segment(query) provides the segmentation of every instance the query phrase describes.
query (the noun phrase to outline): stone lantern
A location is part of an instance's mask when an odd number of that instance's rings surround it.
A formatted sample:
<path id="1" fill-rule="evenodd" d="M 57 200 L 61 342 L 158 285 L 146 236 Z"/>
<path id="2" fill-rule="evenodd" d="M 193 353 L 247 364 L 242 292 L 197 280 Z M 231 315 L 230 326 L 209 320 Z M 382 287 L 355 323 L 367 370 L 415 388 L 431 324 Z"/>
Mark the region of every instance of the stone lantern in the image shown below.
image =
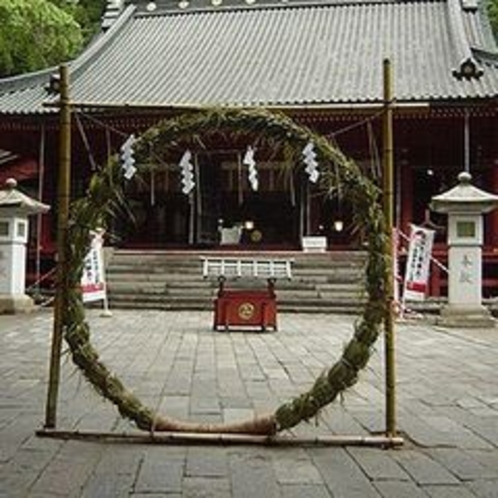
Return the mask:
<path id="1" fill-rule="evenodd" d="M 28 216 L 33 214 L 44 213 L 48 211 L 50 207 L 31 198 L 16 189 L 17 183 L 15 179 L 8 179 L 4 188 L 0 190 L 0 314 L 30 311 L 33 307 L 33 301 L 25 293 L 26 261 L 26 248 L 28 237 Z"/>
<path id="2" fill-rule="evenodd" d="M 459 184 L 445 193 L 433 197 L 430 208 L 434 211 L 448 215 L 449 274 L 448 287 L 448 303 L 441 311 L 440 324 L 448 326 L 475 327 L 485 327 L 494 326 L 495 322 L 489 311 L 482 304 L 482 257 L 483 231 L 483 214 L 487 213 L 498 207 L 498 196 L 486 192 L 476 187 L 471 184 L 471 175 L 465 171 L 458 175 Z"/>

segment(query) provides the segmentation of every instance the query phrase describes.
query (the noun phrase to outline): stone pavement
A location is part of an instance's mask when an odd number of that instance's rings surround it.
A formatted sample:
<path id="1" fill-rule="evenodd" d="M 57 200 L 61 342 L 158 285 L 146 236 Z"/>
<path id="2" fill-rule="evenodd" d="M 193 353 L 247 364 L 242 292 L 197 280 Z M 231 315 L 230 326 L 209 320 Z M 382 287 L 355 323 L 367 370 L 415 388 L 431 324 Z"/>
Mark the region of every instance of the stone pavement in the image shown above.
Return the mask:
<path id="1" fill-rule="evenodd" d="M 398 426 L 405 437 L 404 447 L 395 450 L 361 447 L 299 447 L 156 445 L 56 440 L 36 437 L 35 431 L 43 425 L 52 320 L 50 310 L 23 316 L 0 316 L 0 498 L 29 497 L 181 497 L 398 498 L 443 498 L 498 497 L 498 330 L 444 330 L 421 321 L 397 326 Z M 309 386 L 315 377 L 334 361 L 351 334 L 353 318 L 346 316 L 282 314 L 278 333 L 237 332 L 212 332 L 210 312 L 149 312 L 115 311 L 113 318 L 101 318 L 97 310 L 89 312 L 93 338 L 105 362 L 152 408 L 187 420 L 226 421 L 245 419 L 272 409 Z M 369 365 L 356 386 L 313 421 L 292 431 L 298 435 L 336 434 L 363 435 L 384 430 L 383 349 L 380 341 Z M 65 354 L 63 365 L 57 428 L 69 430 L 133 432 L 131 423 L 121 420 L 114 408 L 95 394 Z"/>

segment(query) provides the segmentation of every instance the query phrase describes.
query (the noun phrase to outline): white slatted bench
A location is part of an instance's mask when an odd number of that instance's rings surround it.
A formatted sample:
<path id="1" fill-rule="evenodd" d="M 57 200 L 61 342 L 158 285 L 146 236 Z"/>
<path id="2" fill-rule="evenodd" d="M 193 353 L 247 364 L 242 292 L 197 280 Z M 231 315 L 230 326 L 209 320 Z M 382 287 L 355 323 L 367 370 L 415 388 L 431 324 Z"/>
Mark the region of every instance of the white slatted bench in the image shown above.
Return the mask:
<path id="1" fill-rule="evenodd" d="M 292 279 L 292 259 L 263 258 L 203 257 L 203 278 L 217 278 L 219 283 L 218 294 L 214 304 L 214 316 L 213 329 L 218 330 L 221 326 L 225 331 L 232 327 L 259 327 L 264 331 L 270 328 L 277 330 L 277 313 L 275 287 L 276 279 Z M 228 280 L 238 280 L 236 279 L 261 280 L 266 280 L 268 286 L 264 289 L 227 289 L 224 283 Z"/>

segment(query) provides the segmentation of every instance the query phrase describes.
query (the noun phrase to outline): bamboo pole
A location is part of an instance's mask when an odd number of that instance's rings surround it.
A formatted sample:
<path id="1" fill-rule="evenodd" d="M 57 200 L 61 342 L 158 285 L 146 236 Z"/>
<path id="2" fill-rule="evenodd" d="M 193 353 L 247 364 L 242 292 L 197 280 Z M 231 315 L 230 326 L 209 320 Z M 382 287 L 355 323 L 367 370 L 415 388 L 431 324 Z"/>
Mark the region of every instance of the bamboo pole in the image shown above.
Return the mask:
<path id="1" fill-rule="evenodd" d="M 165 111 L 197 111 L 205 109 L 210 104 L 202 103 L 153 103 L 142 101 L 118 101 L 114 102 L 106 101 L 72 101 L 71 106 L 79 109 L 122 110 Z M 275 105 L 270 104 L 264 106 L 267 110 L 286 111 L 321 111 L 336 112 L 342 114 L 346 112 L 355 113 L 372 113 L 381 112 L 384 106 L 384 102 L 374 102 L 370 103 L 353 103 L 349 104 L 337 103 L 307 105 L 297 104 Z M 393 102 L 392 106 L 398 110 L 405 110 L 409 112 L 418 111 L 429 111 L 433 106 L 430 102 L 426 101 L 414 102 L 409 101 L 405 102 Z M 47 108 L 57 108 L 61 106 L 60 102 L 46 101 L 42 105 Z M 238 109 L 243 109 L 247 110 L 261 108 L 258 106 L 234 106 Z"/>
<path id="2" fill-rule="evenodd" d="M 392 437 L 380 435 L 362 436 L 351 435 L 303 437 L 291 436 L 271 436 L 223 433 L 191 433 L 187 432 L 135 433 L 122 433 L 83 431 L 43 430 L 36 431 L 37 436 L 57 439 L 72 440 L 88 440 L 145 444 L 177 444 L 242 445 L 285 446 L 303 446 L 307 445 L 324 446 L 360 446 L 395 447 L 403 444 L 403 439 L 399 437 Z"/>
<path id="3" fill-rule="evenodd" d="M 57 403 L 60 378 L 60 364 L 64 324 L 63 315 L 65 306 L 64 283 L 67 274 L 66 269 L 66 244 L 69 210 L 70 186 L 71 136 L 71 106 L 69 100 L 69 78 L 67 65 L 61 65 L 59 69 L 60 83 L 60 119 L 59 150 L 58 189 L 57 193 L 58 201 L 57 234 L 57 269 L 52 340 L 48 390 L 47 394 L 45 428 L 54 428 L 56 424 Z"/>
<path id="4" fill-rule="evenodd" d="M 384 211 L 386 226 L 385 252 L 387 261 L 385 279 L 386 304 L 385 331 L 384 335 L 385 345 L 385 372 L 386 394 L 386 435 L 393 438 L 396 434 L 396 407 L 395 362 L 394 299 L 393 244 L 393 225 L 394 221 L 393 204 L 393 110 L 392 105 L 393 97 L 391 64 L 389 59 L 385 59 L 383 63 L 383 78 L 385 111 L 383 117 L 383 190 Z"/>

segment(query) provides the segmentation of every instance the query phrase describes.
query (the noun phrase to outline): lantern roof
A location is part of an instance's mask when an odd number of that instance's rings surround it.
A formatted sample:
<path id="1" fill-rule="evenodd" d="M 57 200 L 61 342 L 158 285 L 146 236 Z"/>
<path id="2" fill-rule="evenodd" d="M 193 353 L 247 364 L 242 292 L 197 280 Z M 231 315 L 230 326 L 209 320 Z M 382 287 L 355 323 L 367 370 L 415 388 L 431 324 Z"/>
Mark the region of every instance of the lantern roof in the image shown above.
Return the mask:
<path id="1" fill-rule="evenodd" d="M 28 215 L 32 214 L 45 213 L 50 209 L 50 206 L 40 202 L 30 197 L 16 189 L 17 185 L 17 181 L 10 177 L 5 183 L 5 187 L 0 190 L 0 210 L 7 209 L 14 210 L 20 213 Z"/>
<path id="2" fill-rule="evenodd" d="M 467 172 L 461 172 L 458 176 L 459 183 L 454 187 L 446 192 L 433 197 L 431 203 L 431 209 L 437 212 L 445 213 L 458 212 L 460 213 L 468 211 L 474 213 L 478 212 L 485 213 L 490 211 L 498 207 L 498 195 L 487 192 L 471 184 L 472 175 Z"/>

